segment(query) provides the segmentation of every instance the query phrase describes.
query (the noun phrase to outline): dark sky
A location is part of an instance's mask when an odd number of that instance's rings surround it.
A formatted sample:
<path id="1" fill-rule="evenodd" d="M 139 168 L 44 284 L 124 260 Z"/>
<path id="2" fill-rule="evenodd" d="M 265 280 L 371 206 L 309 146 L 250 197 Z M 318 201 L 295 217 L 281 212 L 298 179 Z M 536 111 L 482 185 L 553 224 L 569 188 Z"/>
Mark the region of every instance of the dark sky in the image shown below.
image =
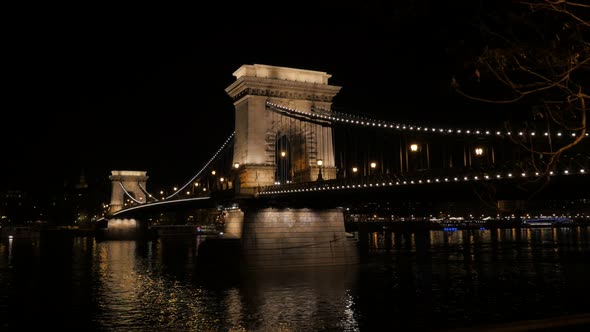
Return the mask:
<path id="1" fill-rule="evenodd" d="M 233 104 L 223 90 L 234 81 L 233 72 L 242 65 L 256 63 L 324 71 L 332 74 L 331 83 L 343 87 L 334 101 L 334 108 L 344 112 L 364 114 L 394 120 L 431 118 L 439 123 L 452 121 L 453 113 L 468 111 L 474 119 L 478 112 L 451 96 L 448 82 L 453 74 L 463 68 L 463 62 L 478 49 L 476 22 L 483 9 L 474 1 L 409 1 L 396 4 L 391 1 L 302 1 L 289 2 L 278 1 L 204 2 L 192 1 L 190 5 L 148 1 L 133 3 L 93 1 L 66 5 L 46 4 L 33 8 L 23 5 L 8 12 L 13 21 L 3 48 L 5 96 L 3 106 L 1 136 L 3 147 L 1 188 L 28 186 L 31 182 L 51 188 L 84 171 L 90 179 L 106 179 L 111 169 L 135 169 L 148 171 L 154 184 L 188 180 L 204 163 L 234 128 Z"/>

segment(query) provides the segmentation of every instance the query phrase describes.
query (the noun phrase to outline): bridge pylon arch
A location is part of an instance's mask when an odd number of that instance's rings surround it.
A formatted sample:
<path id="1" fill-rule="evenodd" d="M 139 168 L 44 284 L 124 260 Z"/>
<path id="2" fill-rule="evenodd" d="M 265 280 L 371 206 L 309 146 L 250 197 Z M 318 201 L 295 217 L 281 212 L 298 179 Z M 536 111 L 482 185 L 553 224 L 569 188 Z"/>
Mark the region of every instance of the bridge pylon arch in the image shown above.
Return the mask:
<path id="1" fill-rule="evenodd" d="M 293 182 L 317 181 L 319 175 L 324 180 L 336 178 L 336 169 L 331 127 L 328 121 L 305 121 L 305 113 L 314 114 L 317 108 L 328 112 L 331 108 L 332 100 L 342 87 L 328 84 L 328 79 L 332 76 L 324 72 L 258 64 L 242 66 L 233 73 L 237 80 L 226 88 L 226 92 L 233 99 L 235 110 L 234 164 L 240 166 L 237 172 L 239 187 L 235 191 L 240 194 L 255 194 L 257 188 L 275 184 L 277 172 L 277 162 L 279 154 L 286 151 L 277 151 L 277 140 L 285 136 L 290 144 L 289 155 L 290 174 Z M 296 109 L 302 119 L 288 116 L 282 116 L 268 110 L 268 103 Z"/>
<path id="2" fill-rule="evenodd" d="M 146 183 L 148 179 L 147 172 L 145 171 L 117 170 L 112 170 L 109 178 L 112 184 L 111 199 L 108 213 L 111 215 L 114 213 L 123 209 L 125 203 L 126 191 L 130 194 L 137 200 L 143 203 L 146 203 L 146 194 L 142 188 L 146 188 Z"/>

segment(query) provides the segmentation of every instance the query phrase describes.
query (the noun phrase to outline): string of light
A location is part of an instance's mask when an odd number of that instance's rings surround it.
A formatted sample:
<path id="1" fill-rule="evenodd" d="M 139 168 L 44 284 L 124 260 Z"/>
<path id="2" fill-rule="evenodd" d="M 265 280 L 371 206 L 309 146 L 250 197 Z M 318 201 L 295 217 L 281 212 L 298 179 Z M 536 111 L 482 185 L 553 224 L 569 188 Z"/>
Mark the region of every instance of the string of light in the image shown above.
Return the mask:
<path id="1" fill-rule="evenodd" d="M 195 197 L 191 198 L 187 198 L 179 199 L 171 201 L 161 201 L 150 203 L 135 206 L 115 212 L 111 215 L 115 216 L 119 214 L 126 213 L 132 210 L 141 209 L 151 206 L 176 203 L 192 201 L 205 200 L 210 199 L 210 197 Z"/>
<path id="2" fill-rule="evenodd" d="M 289 187 L 296 187 L 301 185 L 285 185 L 269 186 L 258 193 L 261 195 L 272 195 L 305 192 L 344 190 L 373 188 L 399 186 L 429 184 L 457 182 L 495 180 L 522 178 L 539 178 L 543 176 L 540 172 L 532 172 L 512 171 L 505 172 L 492 174 L 468 175 L 448 177 L 419 178 L 417 179 L 393 181 L 375 181 L 366 183 L 346 184 L 332 184 L 309 182 L 303 184 L 310 187 L 304 188 L 297 188 L 289 189 Z M 579 169 L 578 171 L 564 170 L 560 172 L 553 171 L 549 172 L 549 176 L 564 176 L 576 174 L 581 175 L 585 175 L 589 172 L 584 169 Z M 351 180 L 346 181 L 351 183 Z"/>
<path id="3" fill-rule="evenodd" d="M 204 171 L 209 167 L 212 162 L 216 160 L 216 159 L 221 153 L 228 145 L 233 139 L 235 135 L 235 131 L 231 133 L 231 134 L 225 141 L 222 145 L 203 167 L 185 184 L 178 190 L 174 192 L 170 195 L 164 198 L 164 200 L 166 200 L 171 198 L 175 196 L 179 193 L 183 191 L 186 187 L 192 184 L 195 179 L 199 177 L 202 173 Z"/>
<path id="4" fill-rule="evenodd" d="M 443 127 L 436 125 L 416 125 L 391 122 L 348 114 L 312 107 L 313 112 L 307 112 L 269 102 L 267 100 L 266 105 L 271 109 L 284 112 L 298 114 L 316 119 L 334 121 L 346 124 L 387 129 L 392 129 L 400 131 L 419 132 L 435 134 L 450 134 L 485 137 L 528 137 L 532 138 L 553 136 L 558 137 L 576 137 L 581 134 L 577 132 L 566 133 L 559 131 L 551 134 L 548 132 L 540 132 L 523 130 L 513 131 L 485 129 L 472 129 L 450 128 Z M 584 136 L 588 136 L 587 132 Z"/>

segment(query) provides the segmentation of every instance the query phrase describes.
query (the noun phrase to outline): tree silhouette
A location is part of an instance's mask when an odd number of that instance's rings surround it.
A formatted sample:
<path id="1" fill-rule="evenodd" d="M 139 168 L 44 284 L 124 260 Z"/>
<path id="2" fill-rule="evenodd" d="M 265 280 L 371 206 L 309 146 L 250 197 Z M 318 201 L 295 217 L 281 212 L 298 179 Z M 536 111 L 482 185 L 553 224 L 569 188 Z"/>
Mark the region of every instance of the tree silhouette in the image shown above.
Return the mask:
<path id="1" fill-rule="evenodd" d="M 457 93 L 469 99 L 512 109 L 513 117 L 505 122 L 506 132 L 521 134 L 508 135 L 511 140 L 526 151 L 527 159 L 522 161 L 528 169 L 532 168 L 543 175 L 540 179 L 548 180 L 550 174 L 566 160 L 579 166 L 587 164 L 589 156 L 587 126 L 590 103 L 590 4 L 560 0 L 538 0 L 526 1 L 516 0 L 509 7 L 494 11 L 477 22 L 484 46 L 478 57 L 468 66 L 468 75 L 456 75 L 450 83 Z"/>

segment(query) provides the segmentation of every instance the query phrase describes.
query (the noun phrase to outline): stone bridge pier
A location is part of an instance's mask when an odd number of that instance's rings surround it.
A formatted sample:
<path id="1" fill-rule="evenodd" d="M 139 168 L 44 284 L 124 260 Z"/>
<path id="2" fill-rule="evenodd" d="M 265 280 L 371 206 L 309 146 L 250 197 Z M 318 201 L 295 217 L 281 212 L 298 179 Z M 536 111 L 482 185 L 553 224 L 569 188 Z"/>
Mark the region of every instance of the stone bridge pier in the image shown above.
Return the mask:
<path id="1" fill-rule="evenodd" d="M 146 194 L 144 190 L 146 188 L 146 184 L 148 177 L 145 171 L 117 170 L 112 170 L 109 178 L 112 184 L 111 199 L 109 210 L 110 215 L 123 209 L 125 202 L 126 195 L 125 192 L 126 191 L 137 200 L 143 203 L 146 203 Z"/>
<path id="2" fill-rule="evenodd" d="M 338 93 L 341 87 L 327 84 L 331 75 L 323 72 L 258 64 L 242 66 L 233 73 L 237 80 L 225 90 L 233 100 L 235 109 L 234 164 L 239 165 L 236 192 L 243 195 L 252 195 L 256 193 L 256 188 L 275 184 L 278 169 L 287 168 L 288 180 L 294 182 L 304 182 L 317 180 L 321 171 L 323 180 L 336 178 L 336 171 L 333 144 L 332 130 L 328 123 L 316 120 L 314 122 L 302 121 L 286 116 L 279 115 L 268 109 L 267 103 L 274 104 L 299 110 L 304 117 L 311 117 L 318 109 L 330 111 L 333 97 Z M 290 161 L 283 167 L 276 168 L 284 159 Z M 277 147 L 283 143 L 288 149 L 282 150 Z"/>

